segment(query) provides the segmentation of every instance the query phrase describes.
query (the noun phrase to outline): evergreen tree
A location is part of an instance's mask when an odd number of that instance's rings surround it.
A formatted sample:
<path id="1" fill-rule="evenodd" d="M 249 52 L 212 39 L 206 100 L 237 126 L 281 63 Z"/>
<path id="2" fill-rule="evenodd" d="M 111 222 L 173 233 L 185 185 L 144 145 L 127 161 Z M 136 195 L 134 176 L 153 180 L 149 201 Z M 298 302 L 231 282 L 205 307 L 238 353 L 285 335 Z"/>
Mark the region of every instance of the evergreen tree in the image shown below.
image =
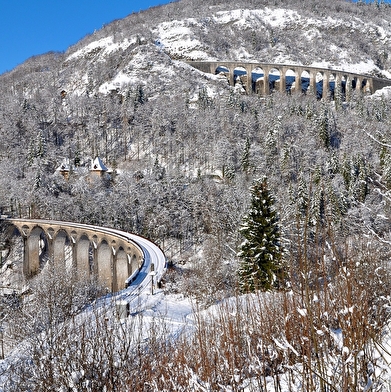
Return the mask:
<path id="1" fill-rule="evenodd" d="M 250 167 L 250 151 L 251 145 L 250 140 L 247 136 L 245 146 L 241 161 L 241 166 L 243 171 L 247 174 L 248 174 Z"/>
<path id="2" fill-rule="evenodd" d="M 37 141 L 36 156 L 42 158 L 45 156 L 47 148 L 46 144 L 46 140 L 44 135 L 44 131 L 43 130 L 39 130 L 39 132 L 37 136 Z"/>
<path id="3" fill-rule="evenodd" d="M 144 90 L 142 85 L 139 85 L 137 88 L 136 95 L 135 93 L 134 106 L 136 108 L 138 108 L 139 105 L 143 105 L 147 100 L 147 99 L 145 95 Z"/>
<path id="4" fill-rule="evenodd" d="M 259 289 L 268 290 L 277 286 L 278 282 L 277 278 L 282 272 L 281 264 L 282 254 L 282 247 L 280 243 L 280 232 L 278 224 L 278 217 L 274 207 L 274 200 L 267 186 L 267 178 L 255 181 L 253 185 L 250 189 L 251 195 L 251 205 L 249 211 L 243 220 L 240 231 L 245 238 L 238 255 L 241 259 L 239 270 L 240 288 L 242 292 L 251 292 Z"/>
<path id="5" fill-rule="evenodd" d="M 330 115 L 328 106 L 324 105 L 315 120 L 316 121 L 320 139 L 321 139 L 323 146 L 327 149 L 329 149 L 331 140 L 330 133 Z"/>
<path id="6" fill-rule="evenodd" d="M 296 199 L 297 203 L 297 209 L 299 213 L 301 218 L 304 218 L 307 213 L 308 208 L 309 204 L 309 197 L 308 192 L 307 185 L 302 176 L 299 180 L 298 186 L 297 197 Z"/>

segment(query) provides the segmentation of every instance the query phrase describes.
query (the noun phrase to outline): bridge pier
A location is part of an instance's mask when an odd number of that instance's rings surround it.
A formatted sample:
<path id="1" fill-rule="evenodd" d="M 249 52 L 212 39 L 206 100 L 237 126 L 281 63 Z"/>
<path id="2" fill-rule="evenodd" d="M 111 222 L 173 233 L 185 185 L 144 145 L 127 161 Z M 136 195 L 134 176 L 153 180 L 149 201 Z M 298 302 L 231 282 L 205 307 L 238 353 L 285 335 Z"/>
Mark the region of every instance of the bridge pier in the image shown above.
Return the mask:
<path id="1" fill-rule="evenodd" d="M 120 248 L 116 254 L 114 256 L 113 265 L 114 263 L 113 274 L 113 291 L 118 291 L 118 282 L 125 281 L 131 274 L 131 272 L 129 272 L 129 267 L 128 256 L 125 251 L 121 248 Z"/>
<path id="2" fill-rule="evenodd" d="M 313 71 L 310 72 L 310 77 L 309 92 L 316 95 L 316 73 L 315 75 Z"/>
<path id="3" fill-rule="evenodd" d="M 301 67 L 297 67 L 294 69 L 293 70 L 295 74 L 295 92 L 302 94 L 302 82 L 301 78 L 304 71 Z"/>
<path id="4" fill-rule="evenodd" d="M 96 262 L 98 275 L 98 279 L 103 283 L 104 283 L 109 290 L 112 290 L 113 286 L 113 254 L 109 244 L 105 240 L 104 239 L 97 249 L 97 260 Z"/>
<path id="5" fill-rule="evenodd" d="M 64 265 L 63 266 L 65 269 L 65 262 L 66 258 L 65 253 L 65 249 L 67 237 L 67 234 L 62 230 L 60 230 L 52 240 L 51 238 L 51 246 L 49 246 L 49 249 L 52 248 L 52 252 L 50 252 L 52 256 L 51 258 L 54 264 L 58 266 Z"/>
<path id="6" fill-rule="evenodd" d="M 281 93 L 285 93 L 286 91 L 286 78 L 285 73 L 283 77 L 281 71 L 280 72 L 280 91 Z"/>
<path id="7" fill-rule="evenodd" d="M 246 83 L 246 90 L 247 94 L 251 94 L 253 92 L 252 89 L 252 68 L 247 65 L 245 69 L 246 69 L 247 76 Z"/>
<path id="8" fill-rule="evenodd" d="M 26 277 L 30 277 L 35 275 L 39 271 L 40 267 L 40 255 L 43 250 L 42 240 L 41 235 L 42 231 L 38 228 L 34 228 L 30 233 L 23 235 L 24 241 L 24 250 L 23 271 Z"/>
<path id="9" fill-rule="evenodd" d="M 329 97 L 329 82 L 330 76 L 328 72 L 324 72 L 323 74 L 322 97 L 324 99 Z"/>
<path id="10" fill-rule="evenodd" d="M 87 236 L 84 234 L 79 237 L 79 238 L 75 240 L 73 248 L 73 263 L 76 269 L 87 277 L 91 277 L 91 273 L 90 260 L 90 251 L 91 245 L 90 241 Z"/>
<path id="11" fill-rule="evenodd" d="M 229 82 L 230 86 L 234 87 L 235 85 L 234 74 L 235 73 L 231 72 L 229 74 Z"/>

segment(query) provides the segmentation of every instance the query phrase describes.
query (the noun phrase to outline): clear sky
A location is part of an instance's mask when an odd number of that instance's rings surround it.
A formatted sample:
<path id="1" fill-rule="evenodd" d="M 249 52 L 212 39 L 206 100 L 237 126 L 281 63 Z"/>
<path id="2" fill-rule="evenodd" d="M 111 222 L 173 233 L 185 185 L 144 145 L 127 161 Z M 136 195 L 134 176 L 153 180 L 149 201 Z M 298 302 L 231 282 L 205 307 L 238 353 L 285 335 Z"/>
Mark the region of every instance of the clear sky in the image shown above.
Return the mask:
<path id="1" fill-rule="evenodd" d="M 68 47 L 77 42 L 86 35 L 99 29 L 104 25 L 116 19 L 120 19 L 132 13 L 157 5 L 169 3 L 171 0 L 0 0 L 0 74 L 15 67 L 30 57 L 51 51 L 65 51 Z"/>

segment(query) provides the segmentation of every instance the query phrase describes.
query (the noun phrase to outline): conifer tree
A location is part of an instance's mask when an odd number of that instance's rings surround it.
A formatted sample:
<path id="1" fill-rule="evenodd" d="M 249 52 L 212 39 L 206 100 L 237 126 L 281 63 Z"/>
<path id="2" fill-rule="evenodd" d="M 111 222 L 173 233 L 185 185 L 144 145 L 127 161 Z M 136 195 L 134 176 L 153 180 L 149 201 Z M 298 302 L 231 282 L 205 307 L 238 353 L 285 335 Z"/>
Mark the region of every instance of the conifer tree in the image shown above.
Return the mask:
<path id="1" fill-rule="evenodd" d="M 267 186 L 267 178 L 255 181 L 250 189 L 251 195 L 251 205 L 247 214 L 244 218 L 240 230 L 245 239 L 241 246 L 241 249 L 238 255 L 241 260 L 239 271 L 239 281 L 241 292 L 252 292 L 259 289 L 264 290 L 268 290 L 278 285 L 278 278 L 282 272 L 281 262 L 283 250 L 280 241 L 280 232 L 278 222 L 278 216 L 274 206 L 274 200 Z"/>
<path id="2" fill-rule="evenodd" d="M 251 145 L 250 140 L 247 136 L 245 146 L 241 162 L 241 166 L 243 171 L 247 174 L 248 174 L 250 167 L 250 151 Z"/>

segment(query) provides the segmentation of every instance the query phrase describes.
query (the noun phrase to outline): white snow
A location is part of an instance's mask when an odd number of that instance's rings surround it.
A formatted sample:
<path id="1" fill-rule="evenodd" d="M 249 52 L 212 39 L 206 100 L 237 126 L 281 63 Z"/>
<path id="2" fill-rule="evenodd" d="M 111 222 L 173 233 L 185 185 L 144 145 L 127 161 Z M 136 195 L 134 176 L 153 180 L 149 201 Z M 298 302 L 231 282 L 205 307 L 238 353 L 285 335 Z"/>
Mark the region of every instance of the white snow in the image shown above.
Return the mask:
<path id="1" fill-rule="evenodd" d="M 113 52 L 121 49 L 124 50 L 128 48 L 132 44 L 136 42 L 136 37 L 131 40 L 126 38 L 121 42 L 114 42 L 114 38 L 111 36 L 104 38 L 93 42 L 78 50 L 67 57 L 66 62 L 77 58 L 86 56 L 88 54 L 94 53 L 94 51 L 98 51 L 103 54 L 107 55 Z"/>
<path id="2" fill-rule="evenodd" d="M 251 25 L 253 28 L 266 29 L 268 25 L 273 28 L 282 29 L 289 25 L 289 28 L 300 28 L 304 38 L 310 41 L 321 37 L 319 26 L 336 27 L 340 26 L 351 27 L 353 35 L 356 29 L 368 29 L 368 34 L 375 35 L 384 41 L 389 40 L 390 36 L 385 29 L 371 24 L 365 24 L 361 19 L 345 20 L 332 18 L 318 19 L 302 17 L 297 11 L 283 8 L 272 8 L 266 7 L 262 9 L 248 10 L 240 9 L 216 12 L 210 19 L 214 22 L 213 28 L 218 30 L 218 26 L 231 23 L 244 29 Z M 216 60 L 208 54 L 207 50 L 195 36 L 192 30 L 193 25 L 203 29 L 202 22 L 193 17 L 182 20 L 176 20 L 159 24 L 153 32 L 157 38 L 157 42 L 169 52 L 192 60 Z M 330 45 L 330 52 L 335 53 L 332 59 L 316 61 L 309 65 L 359 73 L 369 73 L 378 69 L 372 60 L 362 61 L 356 64 L 351 63 L 346 51 L 334 45 Z M 235 55 L 237 59 L 248 60 L 256 60 L 253 55 L 242 48 L 235 48 Z M 292 64 L 288 53 L 283 50 L 272 60 L 279 64 Z M 341 64 L 335 67 L 336 63 Z"/>
<path id="3" fill-rule="evenodd" d="M 99 92 L 103 94 L 107 94 L 109 92 L 118 88 L 120 89 L 126 85 L 132 84 L 136 84 L 139 80 L 137 76 L 135 75 L 130 75 L 126 74 L 122 71 L 121 71 L 111 80 L 107 82 L 106 82 L 99 87 Z"/>
<path id="4" fill-rule="evenodd" d="M 164 22 L 158 25 L 154 31 L 161 46 L 167 47 L 172 51 L 179 54 L 186 54 L 187 57 L 207 60 L 209 58 L 203 50 L 203 46 L 200 41 L 196 39 L 192 31 L 187 25 L 198 24 L 198 22 L 194 19 L 186 19 L 181 21 L 176 20 L 169 22 Z"/>
<path id="5" fill-rule="evenodd" d="M 182 20 L 165 21 L 157 25 L 152 31 L 155 48 L 172 56 L 177 56 L 184 59 L 210 61 L 217 60 L 211 54 L 207 46 L 199 39 L 198 30 L 202 30 L 204 34 L 208 34 L 209 29 L 218 30 L 220 26 L 231 24 L 240 29 L 246 30 L 250 27 L 269 35 L 271 29 L 276 31 L 289 29 L 293 31 L 305 40 L 321 39 L 327 46 L 327 41 L 320 31 L 320 27 L 333 28 L 349 28 L 353 35 L 358 29 L 363 30 L 376 41 L 378 40 L 385 44 L 391 40 L 391 34 L 387 28 L 370 23 L 364 23 L 360 18 L 352 18 L 348 20 L 333 18 L 308 18 L 299 11 L 295 11 L 282 7 L 278 8 L 266 7 L 252 10 L 242 9 L 215 12 L 212 6 L 210 16 L 206 18 L 186 18 Z M 391 77 L 391 71 L 380 71 L 372 59 L 363 59 L 353 65 L 348 51 L 344 50 L 335 44 L 329 43 L 328 51 L 333 55 L 326 59 L 319 59 L 308 65 L 362 74 L 381 72 L 386 77 Z M 124 50 L 137 42 L 137 37 L 131 37 L 116 41 L 113 35 L 90 43 L 71 54 L 67 57 L 67 61 L 86 58 L 96 61 L 105 61 L 106 57 L 115 51 Z M 125 68 L 119 69 L 111 79 L 104 82 L 99 88 L 99 93 L 106 94 L 111 91 L 125 88 L 129 85 L 143 84 L 139 70 L 145 70 L 148 63 L 147 54 L 140 55 L 136 53 Z M 277 64 L 299 64 L 291 58 L 289 51 L 277 42 L 274 57 L 272 61 Z M 80 96 L 85 93 L 89 75 L 76 75 L 69 89 Z M 241 46 L 231 49 L 231 57 L 244 61 L 263 61 Z M 174 69 L 153 66 L 147 71 L 154 72 L 178 74 Z"/>

